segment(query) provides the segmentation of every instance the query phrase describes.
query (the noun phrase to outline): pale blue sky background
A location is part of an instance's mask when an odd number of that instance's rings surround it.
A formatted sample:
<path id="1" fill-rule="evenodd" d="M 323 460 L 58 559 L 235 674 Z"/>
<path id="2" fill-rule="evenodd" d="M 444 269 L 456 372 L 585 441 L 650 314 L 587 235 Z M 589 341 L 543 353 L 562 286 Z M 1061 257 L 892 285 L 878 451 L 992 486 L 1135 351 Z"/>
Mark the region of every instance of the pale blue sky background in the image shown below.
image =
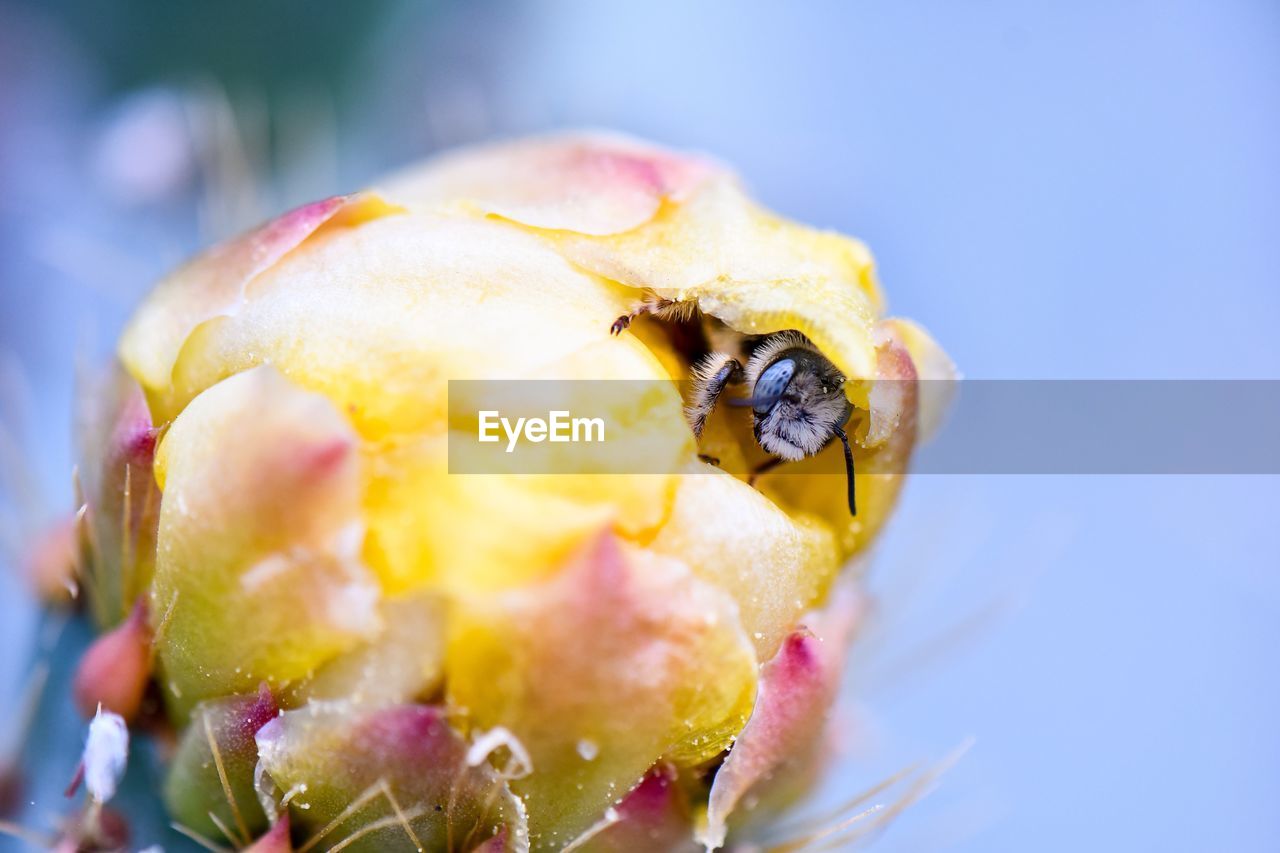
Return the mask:
<path id="1" fill-rule="evenodd" d="M 267 94 L 268 111 L 332 129 L 321 145 L 298 142 L 275 158 L 280 190 L 263 208 L 357 186 L 385 168 L 445 143 L 558 126 L 603 125 L 714 153 L 737 166 L 764 201 L 795 217 L 862 236 L 876 253 L 893 309 L 927 324 L 972 378 L 1280 378 L 1280 6 L 1273 2 L 1101 2 L 611 3 L 561 2 L 387 5 L 359 41 L 338 48 L 354 83 L 328 107 L 299 111 L 292 103 L 325 104 L 324 86 L 288 78 Z M 879 625 L 865 637 L 849 681 L 850 745 L 828 796 L 872 783 L 912 760 L 938 758 L 970 735 L 976 744 L 931 797 L 904 815 L 879 841 L 884 850 L 1272 850 L 1280 848 L 1280 702 L 1275 655 L 1280 645 L 1280 481 L 1261 477 L 923 477 L 912 483 L 877 558 L 873 584 L 882 594 Z M 0 14 L 47 41 L 3 58 L 0 229 L 0 353 L 28 377 L 33 475 L 53 501 L 64 498 L 72 354 L 104 350 L 147 280 L 200 239 L 181 189 L 163 203 L 123 203 L 90 164 L 133 82 L 107 87 L 101 62 L 61 16 L 0 3 Z M 28 626 L 5 579 L 3 685 L 17 684 Z M 1080 429 L 1111 429 L 1102 413 L 1080 412 Z"/>

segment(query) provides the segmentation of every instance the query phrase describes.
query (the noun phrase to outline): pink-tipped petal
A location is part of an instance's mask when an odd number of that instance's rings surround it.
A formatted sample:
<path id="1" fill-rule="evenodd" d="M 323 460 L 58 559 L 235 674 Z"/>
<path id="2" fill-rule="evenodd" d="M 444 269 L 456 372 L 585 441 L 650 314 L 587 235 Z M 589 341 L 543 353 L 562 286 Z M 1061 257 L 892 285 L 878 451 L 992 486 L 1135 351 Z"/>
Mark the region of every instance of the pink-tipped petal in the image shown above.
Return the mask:
<path id="1" fill-rule="evenodd" d="M 959 370 L 947 354 L 922 326 L 906 318 L 887 318 L 881 325 L 891 338 L 899 342 L 909 353 L 919 381 L 917 424 L 917 436 L 920 443 L 927 442 L 939 430 L 958 388 Z"/>
<path id="2" fill-rule="evenodd" d="M 292 853 L 291 830 L 289 815 L 285 811 L 264 835 L 260 837 L 251 845 L 245 849 L 242 853 Z"/>
<path id="3" fill-rule="evenodd" d="M 250 232 L 209 249 L 164 279 L 128 325 L 120 344 L 120 358 L 151 395 L 162 390 L 169 384 L 172 367 L 187 336 L 201 323 L 219 315 L 235 313 L 248 283 L 333 220 L 359 222 L 383 216 L 395 210 L 368 193 L 328 198 L 296 208 Z"/>
<path id="4" fill-rule="evenodd" d="M 461 202 L 480 211 L 535 228 L 604 236 L 631 230 L 654 218 L 664 201 L 682 201 L 719 168 L 705 159 L 659 148 L 615 135 L 587 134 L 556 136 L 488 146 L 447 155 L 393 181 L 384 191 L 387 197 L 411 206 L 432 208 Z"/>
<path id="5" fill-rule="evenodd" d="M 824 734 L 826 719 L 839 682 L 851 633 L 861 611 L 861 601 L 853 584 L 847 581 L 837 585 L 827 606 L 804 619 L 804 625 L 788 637 L 774 658 L 763 666 L 754 712 L 714 778 L 708 807 L 706 827 L 700 839 L 710 850 L 724 845 L 730 816 L 750 796 L 754 801 L 766 786 L 784 785 L 792 775 L 812 772 Z"/>
<path id="6" fill-rule="evenodd" d="M 589 830 L 571 847 L 575 853 L 627 853 L 651 850 L 666 853 L 694 853 L 703 849 L 692 840 L 692 822 L 688 800 L 679 786 L 676 769 L 667 764 L 660 764 L 651 770 L 635 788 L 593 828 Z"/>
<path id="7" fill-rule="evenodd" d="M 755 205 L 732 175 L 722 172 L 712 174 L 680 203 L 669 205 L 645 224 L 625 232 L 600 237 L 565 231 L 553 235 L 557 246 L 575 264 L 608 279 L 637 288 L 648 288 L 661 297 L 693 304 L 741 332 L 753 335 L 796 328 L 807 336 L 848 376 L 866 380 L 874 369 L 872 330 L 882 303 L 870 253 L 860 242 L 832 233 L 813 230 L 785 220 Z"/>
<path id="8" fill-rule="evenodd" d="M 621 544 L 610 532 L 598 535 L 550 581 L 461 603 L 452 628 L 446 681 L 451 704 L 466 709 L 478 728 L 502 726 L 519 738 L 532 760 L 532 773 L 511 783 L 528 805 L 533 848 L 557 850 L 589 829 L 663 758 L 686 767 L 711 759 L 727 746 L 748 715 L 757 671 L 753 651 L 739 626 L 734 606 L 725 593 L 694 578 L 682 563 Z"/>
<path id="9" fill-rule="evenodd" d="M 232 376 L 200 395 L 168 429 L 157 457 L 157 474 L 164 488 L 158 539 L 158 555 L 150 601 L 169 707 L 180 720 L 198 700 L 254 690 L 263 679 L 274 685 L 304 678 L 328 660 L 372 637 L 379 629 L 377 585 L 361 561 L 363 530 L 360 514 L 361 473 L 356 440 L 347 422 L 325 397 L 301 390 L 269 366 Z"/>
<path id="10" fill-rule="evenodd" d="M 911 353 L 898 337 L 894 325 L 885 322 L 877 328 L 876 381 L 869 395 L 870 420 L 866 435 L 862 437 L 862 443 L 869 448 L 879 447 L 899 435 L 905 435 L 908 449 L 914 445 L 918 391 L 918 374 Z"/>

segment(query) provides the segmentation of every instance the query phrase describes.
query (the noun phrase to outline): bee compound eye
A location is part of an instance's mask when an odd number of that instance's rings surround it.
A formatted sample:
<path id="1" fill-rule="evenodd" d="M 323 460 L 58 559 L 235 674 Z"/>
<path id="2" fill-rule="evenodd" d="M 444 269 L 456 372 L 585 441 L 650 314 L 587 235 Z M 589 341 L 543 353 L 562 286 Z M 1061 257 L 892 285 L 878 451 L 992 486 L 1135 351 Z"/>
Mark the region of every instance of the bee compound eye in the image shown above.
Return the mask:
<path id="1" fill-rule="evenodd" d="M 756 401 L 753 408 L 757 414 L 766 414 L 784 393 L 796 371 L 796 361 L 790 358 L 783 358 L 772 363 L 761 373 L 754 386 L 752 397 Z"/>

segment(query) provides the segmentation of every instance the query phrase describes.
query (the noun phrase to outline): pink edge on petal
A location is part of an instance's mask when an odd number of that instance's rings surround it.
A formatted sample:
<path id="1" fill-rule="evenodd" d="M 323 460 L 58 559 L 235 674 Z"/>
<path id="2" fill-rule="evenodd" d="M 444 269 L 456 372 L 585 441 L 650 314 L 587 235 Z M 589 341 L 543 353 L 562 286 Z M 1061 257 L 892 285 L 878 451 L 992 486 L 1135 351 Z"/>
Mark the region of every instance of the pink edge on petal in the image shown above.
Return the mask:
<path id="1" fill-rule="evenodd" d="M 237 721 L 239 725 L 241 735 L 248 741 L 253 741 L 258 731 L 279 715 L 279 705 L 268 684 L 264 681 L 259 687 L 258 693 L 254 700 L 240 711 Z"/>
<path id="2" fill-rule="evenodd" d="M 591 133 L 562 135 L 502 144 L 447 155 L 390 187 L 387 195 L 421 204 L 434 205 L 467 202 L 492 215 L 537 228 L 600 236 L 624 232 L 643 225 L 656 215 L 664 201 L 680 202 L 690 197 L 706 179 L 721 168 L 704 158 L 663 149 L 616 135 Z"/>
<path id="3" fill-rule="evenodd" d="M 350 458 L 356 447 L 355 441 L 349 437 L 343 436 L 321 442 L 306 444 L 291 449 L 293 453 L 282 454 L 281 463 L 304 480 L 314 479 L 319 481 L 331 475 L 338 474 Z"/>
<path id="4" fill-rule="evenodd" d="M 221 280 L 214 285 L 222 290 L 230 308 L 240 296 L 247 282 L 279 261 L 285 254 L 300 245 L 323 225 L 346 208 L 368 200 L 362 194 L 348 194 L 328 198 L 306 204 L 285 213 L 237 239 L 224 243 L 198 258 L 194 263 L 217 262 L 225 265 L 221 271 Z"/>
<path id="5" fill-rule="evenodd" d="M 671 808 L 676 776 L 675 770 L 670 765 L 662 764 L 650 771 L 644 778 L 623 800 L 617 808 L 622 822 L 631 821 L 646 824 L 656 823 L 667 816 Z"/>
<path id="6" fill-rule="evenodd" d="M 232 310 L 239 301 L 248 282 L 280 260 L 284 255 L 298 246 L 355 198 L 354 194 L 332 197 L 307 204 L 287 212 L 240 237 L 219 245 L 197 257 L 186 270 L 190 286 L 204 288 L 203 298 L 193 308 L 188 330 L 209 317 Z"/>
<path id="7" fill-rule="evenodd" d="M 121 471 L 127 465 L 147 472 L 151 471 L 159 430 L 155 428 L 141 388 L 134 386 L 127 390 L 111 433 L 107 454 L 108 464 Z"/>
<path id="8" fill-rule="evenodd" d="M 882 323 L 877 330 L 876 369 L 876 381 L 869 395 L 870 423 L 863 444 L 868 447 L 878 447 L 896 436 L 901 436 L 900 442 L 908 448 L 914 445 L 918 377 L 915 365 L 908 350 L 894 335 L 892 326 Z"/>
<path id="9" fill-rule="evenodd" d="M 254 785 L 258 756 L 255 733 L 278 715 L 278 705 L 270 689 L 263 683 L 257 692 L 221 697 L 204 702 L 196 707 L 169 761 L 169 771 L 163 786 L 163 798 L 171 817 L 194 831 L 207 835 L 218 833 L 217 820 L 229 825 L 241 820 L 251 834 L 268 829 L 268 814 L 263 808 Z"/>
<path id="10" fill-rule="evenodd" d="M 286 810 L 266 833 L 260 837 L 251 845 L 245 849 L 242 853 L 290 853 L 292 849 L 290 830 L 290 819 Z"/>
<path id="11" fill-rule="evenodd" d="M 619 798 L 642 780 L 656 762 L 665 759 L 678 766 L 697 766 L 718 756 L 746 721 L 759 667 L 726 593 L 694 578 L 685 564 L 636 547 L 607 529 L 588 539 L 554 578 L 495 596 L 458 613 L 451 645 L 452 660 L 466 663 L 451 670 L 449 702 L 470 710 L 475 726 L 504 726 L 525 745 L 535 771 L 511 786 L 527 803 L 533 847 L 552 849 L 573 842 L 591 851 L 589 831 L 603 832 L 616 816 Z"/>
<path id="12" fill-rule="evenodd" d="M 653 218 L 666 198 L 675 201 L 687 198 L 712 169 L 704 162 L 661 150 L 613 146 L 598 140 L 590 140 L 547 150 L 543 157 L 533 159 L 526 197 L 495 198 L 479 202 L 493 213 L 531 226 L 600 236 L 632 230 Z"/>
<path id="13" fill-rule="evenodd" d="M 131 321 L 122 340 L 120 358 L 150 393 L 169 384 L 172 368 L 187 337 L 199 324 L 219 315 L 234 313 L 244 296 L 247 285 L 331 221 L 357 223 L 398 211 L 368 192 L 327 198 L 295 208 L 243 235 L 212 247 L 166 278 Z"/>
<path id="14" fill-rule="evenodd" d="M 438 706 L 407 705 L 385 709 L 375 710 L 363 719 L 353 731 L 352 741 L 364 752 L 386 751 L 399 753 L 401 758 L 413 755 L 427 759 L 442 754 L 451 754 L 456 749 L 455 736 L 447 720 L 444 709 Z"/>
<path id="15" fill-rule="evenodd" d="M 568 847 L 577 853 L 626 853 L 637 850 L 660 850 L 670 853 L 698 850 L 691 840 L 691 815 L 684 793 L 677 784 L 677 772 L 673 766 L 663 763 L 651 769 L 617 806 L 609 810 L 604 817 Z"/>
<path id="16" fill-rule="evenodd" d="M 715 777 L 710 794 L 706 827 L 698 839 L 710 850 L 724 845 L 729 817 L 752 790 L 793 768 L 798 769 L 810 764 L 822 739 L 827 715 L 839 683 L 850 638 L 862 611 L 862 601 L 854 583 L 847 576 L 837 585 L 824 609 L 810 613 L 799 627 L 788 636 L 774 657 L 763 666 L 754 711 Z"/>

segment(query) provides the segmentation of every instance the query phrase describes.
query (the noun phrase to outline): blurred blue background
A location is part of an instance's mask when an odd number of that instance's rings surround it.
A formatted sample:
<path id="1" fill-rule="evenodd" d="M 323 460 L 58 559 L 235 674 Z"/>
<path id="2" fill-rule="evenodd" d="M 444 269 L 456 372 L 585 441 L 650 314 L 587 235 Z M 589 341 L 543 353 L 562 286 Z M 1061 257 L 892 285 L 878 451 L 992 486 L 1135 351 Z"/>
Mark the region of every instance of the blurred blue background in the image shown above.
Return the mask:
<path id="1" fill-rule="evenodd" d="M 1280 5 L 1273 1 L 1020 3 L 1009 0 L 852 3 L 626 2 L 313 4 L 238 0 L 220 4 L 0 0 L 0 527 L 7 563 L 28 531 L 70 503 L 70 416 L 75 365 L 103 359 L 130 308 L 156 276 L 197 246 L 308 198 L 358 187 L 384 170 L 447 145 L 564 126 L 605 126 L 712 153 L 737 166 L 765 202 L 799 219 L 862 236 L 876 253 L 893 310 L 926 323 L 971 378 L 1280 378 Z M 915 760 L 937 760 L 971 735 L 975 744 L 930 797 L 912 807 L 876 840 L 880 850 L 1280 850 L 1280 695 L 1275 654 L 1280 645 L 1280 481 L 1273 477 L 928 477 L 913 480 L 874 565 L 880 609 L 849 674 L 845 749 L 822 797 L 834 802 Z M 0 710 L 11 710 L 37 647 L 35 613 L 13 572 L 0 576 Z M 29 821 L 51 815 L 74 756 L 45 754 Z M 1080 430 L 1114 429 L 1103 413 L 1079 412 Z"/>

